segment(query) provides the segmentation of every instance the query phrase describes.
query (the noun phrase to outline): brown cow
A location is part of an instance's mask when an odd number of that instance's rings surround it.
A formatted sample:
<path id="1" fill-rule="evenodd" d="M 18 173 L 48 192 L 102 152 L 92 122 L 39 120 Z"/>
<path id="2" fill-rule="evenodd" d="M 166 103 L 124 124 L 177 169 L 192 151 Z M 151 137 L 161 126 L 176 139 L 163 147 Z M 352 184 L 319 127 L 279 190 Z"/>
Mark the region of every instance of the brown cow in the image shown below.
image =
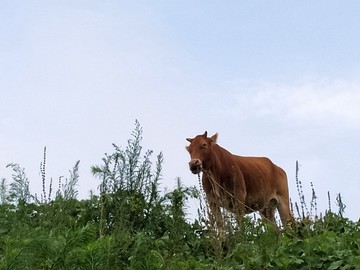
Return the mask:
<path id="1" fill-rule="evenodd" d="M 203 172 L 202 179 L 202 183 L 211 212 L 213 221 L 216 220 L 218 225 L 222 226 L 222 219 L 220 207 L 225 208 L 236 214 L 238 220 L 245 214 L 251 213 L 255 211 L 259 211 L 262 217 L 275 223 L 275 209 L 278 209 L 283 226 L 286 226 L 292 217 L 289 205 L 289 196 L 287 178 L 286 173 L 269 159 L 265 157 L 245 157 L 233 155 L 228 151 L 217 144 L 218 133 L 208 138 L 206 132 L 202 135 L 198 135 L 194 138 L 186 138 L 191 143 L 186 148 L 190 154 L 191 160 L 189 166 L 192 173 L 197 174 Z"/>

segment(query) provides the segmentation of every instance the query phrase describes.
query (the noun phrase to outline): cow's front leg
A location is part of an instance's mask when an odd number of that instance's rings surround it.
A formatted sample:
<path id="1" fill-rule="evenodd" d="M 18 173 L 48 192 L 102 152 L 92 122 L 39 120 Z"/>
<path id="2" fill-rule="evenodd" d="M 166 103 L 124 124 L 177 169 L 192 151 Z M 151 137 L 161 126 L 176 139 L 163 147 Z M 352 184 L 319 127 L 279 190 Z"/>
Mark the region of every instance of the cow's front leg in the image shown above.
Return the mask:
<path id="1" fill-rule="evenodd" d="M 219 206 L 216 204 L 210 201 L 209 200 L 209 205 L 210 211 L 208 212 L 210 223 L 211 228 L 213 228 L 218 231 L 221 232 L 224 230 L 224 220 Z"/>
<path id="2" fill-rule="evenodd" d="M 240 169 L 237 170 L 234 166 L 234 175 L 232 179 L 233 183 L 233 194 L 231 194 L 231 198 L 233 202 L 233 212 L 234 212 L 237 223 L 239 227 L 241 223 L 243 218 L 247 211 L 245 202 L 247 194 L 246 189 L 245 181 Z"/>
<path id="3" fill-rule="evenodd" d="M 239 227 L 245 214 L 246 213 L 245 200 L 237 199 L 234 204 L 234 210 L 236 221 L 238 225 Z"/>

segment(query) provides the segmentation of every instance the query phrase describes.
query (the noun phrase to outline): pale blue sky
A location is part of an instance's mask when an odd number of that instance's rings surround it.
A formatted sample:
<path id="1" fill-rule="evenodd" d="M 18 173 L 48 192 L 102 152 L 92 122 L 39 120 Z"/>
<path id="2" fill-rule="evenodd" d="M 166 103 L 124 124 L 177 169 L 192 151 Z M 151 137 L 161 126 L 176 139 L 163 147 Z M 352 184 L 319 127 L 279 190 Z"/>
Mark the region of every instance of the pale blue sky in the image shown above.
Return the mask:
<path id="1" fill-rule="evenodd" d="M 185 150 L 185 139 L 208 130 L 210 134 L 219 132 L 219 144 L 240 155 L 266 155 L 288 172 L 291 195 L 297 200 L 295 180 L 295 161 L 299 160 L 301 167 L 300 175 L 309 194 L 311 180 L 319 196 L 319 211 L 327 207 L 327 190 L 335 197 L 337 193 L 343 193 L 347 216 L 356 219 L 360 216 L 358 202 L 360 155 L 360 1 L 354 1 L 86 1 L 0 1 L 0 91 L 0 177 L 5 177 L 10 181 L 10 171 L 4 167 L 11 162 L 17 162 L 27 170 L 33 192 L 41 190 L 39 170 L 43 147 L 48 147 L 48 177 L 66 176 L 76 161 L 80 159 L 80 194 L 84 197 L 100 183 L 90 175 L 90 166 L 100 163 L 104 153 L 111 151 L 113 142 L 124 147 L 137 118 L 144 128 L 144 147 L 165 153 L 163 185 L 172 188 L 178 175 L 187 186 L 197 184 L 197 178 L 188 171 L 187 164 L 189 157 Z"/>

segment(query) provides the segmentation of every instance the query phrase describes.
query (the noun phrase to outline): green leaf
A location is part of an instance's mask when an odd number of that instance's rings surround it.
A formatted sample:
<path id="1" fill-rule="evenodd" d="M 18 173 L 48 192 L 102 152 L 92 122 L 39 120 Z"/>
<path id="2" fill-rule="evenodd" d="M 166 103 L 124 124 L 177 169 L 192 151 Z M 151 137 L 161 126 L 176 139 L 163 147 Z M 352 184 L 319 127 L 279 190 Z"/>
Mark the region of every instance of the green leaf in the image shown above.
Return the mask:
<path id="1" fill-rule="evenodd" d="M 329 270 L 334 270 L 339 269 L 341 265 L 342 265 L 344 261 L 342 260 L 337 260 L 339 261 L 335 261 L 331 263 L 328 269 Z"/>

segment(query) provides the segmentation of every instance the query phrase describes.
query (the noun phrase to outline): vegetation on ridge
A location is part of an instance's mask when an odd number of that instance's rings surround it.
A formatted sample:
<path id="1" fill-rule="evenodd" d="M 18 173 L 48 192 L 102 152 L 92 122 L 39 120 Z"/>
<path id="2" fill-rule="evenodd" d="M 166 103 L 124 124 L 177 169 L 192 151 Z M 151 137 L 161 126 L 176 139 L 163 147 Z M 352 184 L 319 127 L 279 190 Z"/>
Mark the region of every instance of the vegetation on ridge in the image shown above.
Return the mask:
<path id="1" fill-rule="evenodd" d="M 308 208 L 306 204 L 297 170 L 296 179 L 299 192 L 300 202 L 294 204 L 294 211 L 297 215 L 295 228 L 288 230 L 280 230 L 251 216 L 244 217 L 241 226 L 236 226 L 229 214 L 225 232 L 219 233 L 207 223 L 205 204 L 198 189 L 194 187 L 185 187 L 178 178 L 175 189 L 165 193 L 159 190 L 163 160 L 163 154 L 158 154 L 153 162 L 153 152 L 149 150 L 144 153 L 141 144 L 143 131 L 137 121 L 134 130 L 124 150 L 114 144 L 114 153 L 105 155 L 100 164 L 92 166 L 92 171 L 99 183 L 100 194 L 96 195 L 92 193 L 88 199 L 81 200 L 77 199 L 77 190 L 79 162 L 75 163 L 68 179 L 59 178 L 56 189 L 51 178 L 46 191 L 46 149 L 44 149 L 44 159 L 40 166 L 43 188 L 41 196 L 30 194 L 29 183 L 25 170 L 18 164 L 8 164 L 13 173 L 10 185 L 5 178 L 0 181 L 0 269 L 208 269 L 360 269 L 360 222 L 354 222 L 344 217 L 344 206 L 339 195 L 337 199 L 339 207 L 338 213 L 333 213 L 330 209 L 324 215 L 317 215 L 315 191 Z M 191 197 L 200 200 L 202 205 L 195 220 L 187 220 L 186 213 L 187 202 Z"/>

